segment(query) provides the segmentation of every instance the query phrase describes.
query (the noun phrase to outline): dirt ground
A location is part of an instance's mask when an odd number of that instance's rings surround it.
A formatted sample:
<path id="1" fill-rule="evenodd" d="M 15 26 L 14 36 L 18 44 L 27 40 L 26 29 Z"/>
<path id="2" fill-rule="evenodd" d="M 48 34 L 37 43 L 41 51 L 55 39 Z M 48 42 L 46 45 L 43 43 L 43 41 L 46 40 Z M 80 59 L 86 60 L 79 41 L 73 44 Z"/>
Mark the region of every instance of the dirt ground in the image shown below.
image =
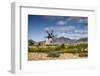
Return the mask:
<path id="1" fill-rule="evenodd" d="M 28 53 L 28 59 L 29 61 L 36 60 L 52 60 L 65 59 L 74 59 L 87 58 L 85 57 L 79 57 L 78 54 L 65 53 L 61 54 L 60 55 L 60 56 L 55 58 L 49 57 L 48 58 L 46 53 Z"/>

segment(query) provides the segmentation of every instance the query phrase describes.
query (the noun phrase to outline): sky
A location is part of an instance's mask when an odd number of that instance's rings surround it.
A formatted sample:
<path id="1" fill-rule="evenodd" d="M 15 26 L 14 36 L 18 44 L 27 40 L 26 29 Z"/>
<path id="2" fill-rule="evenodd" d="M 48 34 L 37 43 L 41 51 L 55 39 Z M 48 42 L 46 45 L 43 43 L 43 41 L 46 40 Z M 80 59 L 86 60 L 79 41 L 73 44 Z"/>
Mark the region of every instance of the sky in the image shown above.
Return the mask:
<path id="1" fill-rule="evenodd" d="M 73 39 L 85 38 L 88 37 L 88 18 L 86 17 L 70 16 L 58 16 L 42 15 L 28 15 L 28 39 L 32 39 L 32 40 L 37 42 L 42 41 L 46 39 L 45 37 L 49 35 L 46 33 L 46 29 L 47 30 L 53 29 L 54 30 L 54 34 L 58 36 L 56 37 L 64 37 L 68 38 Z"/>

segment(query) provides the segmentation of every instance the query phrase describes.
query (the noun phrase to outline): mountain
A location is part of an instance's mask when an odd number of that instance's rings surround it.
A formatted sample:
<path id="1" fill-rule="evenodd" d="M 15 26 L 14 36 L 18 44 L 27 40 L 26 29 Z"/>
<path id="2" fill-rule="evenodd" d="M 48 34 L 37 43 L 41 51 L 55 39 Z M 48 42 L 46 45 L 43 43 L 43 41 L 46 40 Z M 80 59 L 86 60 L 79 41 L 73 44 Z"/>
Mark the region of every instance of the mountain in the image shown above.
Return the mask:
<path id="1" fill-rule="evenodd" d="M 76 41 L 84 41 L 82 42 L 87 41 L 88 41 L 88 38 L 81 38 Z"/>
<path id="2" fill-rule="evenodd" d="M 75 43 L 82 43 L 80 42 L 87 43 L 88 42 L 88 38 L 81 38 L 77 40 L 76 39 Z"/>
<path id="3" fill-rule="evenodd" d="M 74 42 L 76 40 L 69 39 L 71 38 L 60 37 L 58 39 L 57 37 L 54 41 L 54 43 L 61 44 L 66 44 L 64 43 L 69 44 L 70 44 Z"/>
<path id="4" fill-rule="evenodd" d="M 31 39 L 28 40 L 28 45 L 32 45 L 36 43 L 36 42 Z"/>
<path id="5" fill-rule="evenodd" d="M 81 43 L 87 43 L 88 39 L 89 38 L 83 38 L 77 39 L 77 40 L 64 37 L 58 37 L 60 38 L 56 38 L 54 41 L 54 43 L 61 44 L 68 44 Z"/>

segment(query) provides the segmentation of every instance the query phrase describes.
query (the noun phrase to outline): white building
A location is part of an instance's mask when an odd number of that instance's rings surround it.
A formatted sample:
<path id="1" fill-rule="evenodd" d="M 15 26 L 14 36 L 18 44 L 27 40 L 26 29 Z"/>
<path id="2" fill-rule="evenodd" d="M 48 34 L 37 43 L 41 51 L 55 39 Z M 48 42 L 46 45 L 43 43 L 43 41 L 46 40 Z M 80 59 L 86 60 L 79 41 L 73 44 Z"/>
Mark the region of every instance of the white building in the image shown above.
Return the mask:
<path id="1" fill-rule="evenodd" d="M 47 38 L 45 42 L 46 45 L 52 45 L 53 43 L 53 39 L 51 38 Z"/>

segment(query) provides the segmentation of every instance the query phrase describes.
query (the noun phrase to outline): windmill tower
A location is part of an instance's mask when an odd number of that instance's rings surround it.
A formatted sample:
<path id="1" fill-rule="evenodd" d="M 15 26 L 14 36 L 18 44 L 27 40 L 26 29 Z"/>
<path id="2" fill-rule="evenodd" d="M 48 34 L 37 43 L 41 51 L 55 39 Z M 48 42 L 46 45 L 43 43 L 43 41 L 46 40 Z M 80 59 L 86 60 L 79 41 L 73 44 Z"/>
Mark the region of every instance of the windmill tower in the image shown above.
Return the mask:
<path id="1" fill-rule="evenodd" d="M 47 29 L 45 30 L 48 35 L 49 36 L 46 36 L 45 46 L 46 45 L 53 45 L 54 41 L 54 37 L 55 37 L 53 33 L 54 33 L 54 30 L 52 29 Z"/>

